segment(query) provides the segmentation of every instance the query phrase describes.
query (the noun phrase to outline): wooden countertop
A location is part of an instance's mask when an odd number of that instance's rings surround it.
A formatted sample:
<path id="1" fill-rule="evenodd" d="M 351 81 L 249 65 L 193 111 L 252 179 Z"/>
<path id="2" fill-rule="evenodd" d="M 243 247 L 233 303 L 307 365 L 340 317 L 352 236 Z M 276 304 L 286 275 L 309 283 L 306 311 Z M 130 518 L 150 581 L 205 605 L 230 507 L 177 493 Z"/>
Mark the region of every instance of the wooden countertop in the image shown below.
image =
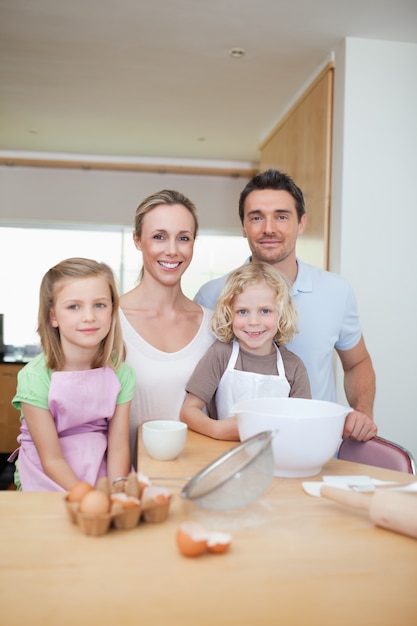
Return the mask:
<path id="1" fill-rule="evenodd" d="M 345 508 L 324 499 L 308 496 L 301 488 L 301 479 L 275 478 L 266 493 L 253 504 L 241 510 L 222 512 L 207 511 L 177 497 L 183 481 L 170 482 L 174 496 L 168 520 L 160 524 L 142 524 L 129 531 L 112 530 L 102 537 L 86 537 L 67 520 L 62 494 L 0 492 L 0 605 L 2 626 L 26 622 L 31 625 L 80 626 L 85 624 L 116 625 L 200 626 L 211 625 L 354 626 L 415 626 L 417 622 L 417 540 L 375 527 L 363 512 Z M 185 451 L 178 460 L 167 462 L 152 461 L 139 445 L 139 470 L 150 476 L 190 476 L 235 444 L 217 441 L 189 432 Z M 175 532 L 183 519 L 195 519 L 210 529 L 232 532 L 234 542 L 226 555 L 205 555 L 192 560 L 181 556 L 175 544 Z M 323 474 L 367 475 L 386 480 L 409 481 L 410 475 L 332 459 L 324 468 Z"/>

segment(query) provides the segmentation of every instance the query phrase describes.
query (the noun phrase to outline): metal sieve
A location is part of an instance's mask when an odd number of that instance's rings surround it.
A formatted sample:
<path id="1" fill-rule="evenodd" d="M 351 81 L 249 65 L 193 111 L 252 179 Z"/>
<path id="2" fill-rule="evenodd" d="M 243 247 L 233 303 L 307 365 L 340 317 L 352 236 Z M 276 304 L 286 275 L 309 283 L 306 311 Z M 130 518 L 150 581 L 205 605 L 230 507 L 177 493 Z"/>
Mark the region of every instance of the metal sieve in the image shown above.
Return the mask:
<path id="1" fill-rule="evenodd" d="M 216 459 L 190 479 L 181 491 L 181 496 L 204 508 L 218 510 L 226 510 L 238 508 L 248 505 L 261 495 L 271 483 L 274 472 L 274 460 L 271 442 L 276 432 L 272 431 L 265 431 L 252 436 Z"/>

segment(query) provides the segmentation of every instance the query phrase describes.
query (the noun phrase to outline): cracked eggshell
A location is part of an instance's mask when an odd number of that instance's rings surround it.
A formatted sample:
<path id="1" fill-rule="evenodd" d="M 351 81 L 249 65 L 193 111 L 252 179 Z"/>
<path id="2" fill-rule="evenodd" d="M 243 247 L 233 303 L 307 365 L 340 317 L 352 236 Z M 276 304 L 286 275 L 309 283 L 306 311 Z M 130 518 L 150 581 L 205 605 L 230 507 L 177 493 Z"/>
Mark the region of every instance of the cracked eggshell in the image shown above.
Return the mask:
<path id="1" fill-rule="evenodd" d="M 176 535 L 176 542 L 180 552 L 185 556 L 190 557 L 198 556 L 206 552 L 207 548 L 208 534 L 204 527 L 196 522 L 190 521 L 182 523 L 178 529 Z"/>
<path id="2" fill-rule="evenodd" d="M 208 537 L 207 546 L 208 551 L 212 553 L 219 554 L 226 553 L 229 549 L 231 544 L 232 538 L 229 533 L 217 532 L 211 532 Z"/>

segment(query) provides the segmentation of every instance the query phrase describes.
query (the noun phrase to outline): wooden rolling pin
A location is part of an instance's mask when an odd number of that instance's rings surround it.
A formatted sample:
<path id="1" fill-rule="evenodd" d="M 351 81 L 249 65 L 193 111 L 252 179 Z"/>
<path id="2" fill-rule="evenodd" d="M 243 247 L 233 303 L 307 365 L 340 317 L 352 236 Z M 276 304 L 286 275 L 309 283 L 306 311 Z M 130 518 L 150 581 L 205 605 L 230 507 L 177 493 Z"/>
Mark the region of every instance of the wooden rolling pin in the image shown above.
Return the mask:
<path id="1" fill-rule="evenodd" d="M 370 519 L 374 524 L 383 528 L 415 538 L 417 538 L 417 499 L 416 495 L 391 492 L 386 490 L 376 491 L 371 495 L 367 495 L 334 487 L 323 485 L 320 491 L 320 495 L 344 505 L 349 506 L 367 511 Z"/>

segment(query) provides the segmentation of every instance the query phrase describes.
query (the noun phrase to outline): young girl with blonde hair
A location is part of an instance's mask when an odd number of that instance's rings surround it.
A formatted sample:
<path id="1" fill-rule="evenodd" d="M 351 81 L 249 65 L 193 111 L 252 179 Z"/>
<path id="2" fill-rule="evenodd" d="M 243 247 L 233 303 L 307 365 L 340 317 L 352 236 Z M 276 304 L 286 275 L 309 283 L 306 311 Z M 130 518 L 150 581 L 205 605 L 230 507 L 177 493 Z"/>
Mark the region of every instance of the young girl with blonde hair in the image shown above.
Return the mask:
<path id="1" fill-rule="evenodd" d="M 17 457 L 15 479 L 18 489 L 36 491 L 70 490 L 78 481 L 83 480 L 95 485 L 99 477 L 107 475 L 111 481 L 118 477 L 127 475 L 131 467 L 129 444 L 129 407 L 134 392 L 135 376 L 133 370 L 124 363 L 125 349 L 118 314 L 118 295 L 113 273 L 106 264 L 83 258 L 70 258 L 59 263 L 47 271 L 41 282 L 38 318 L 38 330 L 43 351 L 19 371 L 17 391 L 12 404 L 21 412 L 20 447 L 13 455 Z"/>
<path id="2" fill-rule="evenodd" d="M 306 370 L 301 360 L 283 345 L 291 340 L 297 331 L 297 317 L 288 282 L 282 274 L 268 264 L 262 263 L 244 265 L 229 275 L 218 301 L 212 320 L 212 328 L 218 339 L 208 350 L 197 366 L 186 387 L 187 395 L 181 411 L 181 419 L 193 430 L 218 439 L 239 440 L 236 418 L 233 414 L 233 408 L 238 399 L 260 397 L 292 397 L 311 398 L 310 386 Z"/>

